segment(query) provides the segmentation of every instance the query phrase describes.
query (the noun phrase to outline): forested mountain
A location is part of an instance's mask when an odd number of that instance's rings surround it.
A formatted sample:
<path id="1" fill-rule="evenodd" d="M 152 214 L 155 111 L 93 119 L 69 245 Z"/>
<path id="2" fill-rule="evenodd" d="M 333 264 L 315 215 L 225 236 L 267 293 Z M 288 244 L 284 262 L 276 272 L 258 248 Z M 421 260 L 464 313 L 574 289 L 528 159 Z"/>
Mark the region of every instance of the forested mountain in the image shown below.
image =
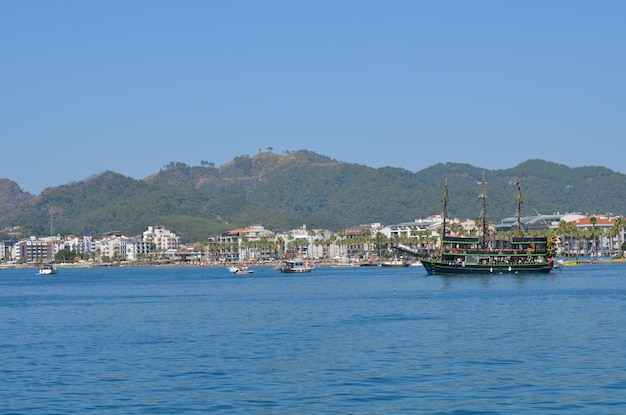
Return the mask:
<path id="1" fill-rule="evenodd" d="M 4 179 L 0 178 L 0 212 L 6 212 L 11 211 L 17 208 L 21 205 L 34 197 L 33 195 L 22 191 L 18 183 L 15 182 L 8 179 Z"/>
<path id="2" fill-rule="evenodd" d="M 325 228 L 335 230 L 364 223 L 377 222 L 389 224 L 409 221 L 440 213 L 443 182 L 447 177 L 449 186 L 449 215 L 463 219 L 479 217 L 481 206 L 478 198 L 483 175 L 487 183 L 487 207 L 490 220 L 496 222 L 515 215 L 516 181 L 520 179 L 523 192 L 523 213 L 527 215 L 573 212 L 625 215 L 626 176 L 602 167 L 573 168 L 541 160 L 530 160 L 510 169 L 488 170 L 458 163 L 440 163 L 415 173 L 404 169 L 387 167 L 376 169 L 362 165 L 340 162 L 305 150 L 283 155 L 264 152 L 251 157 L 241 156 L 218 168 L 206 163 L 194 167 L 175 161 L 141 181 L 112 172 L 106 172 L 86 180 L 48 189 L 36 196 L 16 191 L 16 184 L 7 180 L 0 181 L 0 228 L 20 227 L 23 235 L 69 234 L 98 236 L 108 231 L 120 231 L 128 235 L 140 233 L 150 225 L 162 224 L 176 232 L 186 242 L 202 240 L 228 229 L 256 224 L 275 230 L 284 230 L 306 224 L 308 228 Z"/>

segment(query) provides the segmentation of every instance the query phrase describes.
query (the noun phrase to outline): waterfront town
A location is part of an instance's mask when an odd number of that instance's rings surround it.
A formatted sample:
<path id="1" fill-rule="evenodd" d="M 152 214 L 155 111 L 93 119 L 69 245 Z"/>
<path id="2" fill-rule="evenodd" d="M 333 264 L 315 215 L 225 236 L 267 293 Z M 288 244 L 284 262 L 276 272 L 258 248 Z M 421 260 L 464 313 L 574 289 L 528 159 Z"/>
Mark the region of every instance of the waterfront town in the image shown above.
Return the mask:
<path id="1" fill-rule="evenodd" d="M 353 264 L 378 261 L 398 254 L 407 259 L 417 259 L 437 252 L 443 220 L 438 214 L 424 219 L 384 226 L 378 223 L 363 224 L 336 232 L 319 229 L 307 229 L 306 225 L 284 232 L 275 232 L 258 225 L 235 229 L 193 244 L 182 244 L 175 230 L 162 225 L 150 226 L 140 235 L 126 236 L 119 232 L 112 232 L 98 237 L 92 236 L 61 235 L 41 237 L 20 235 L 19 228 L 7 230 L 16 238 L 11 241 L 0 241 L 0 266 L 34 266 L 41 263 L 60 263 L 77 266 L 147 265 L 171 264 L 184 265 L 222 265 L 235 262 L 250 263 L 270 263 L 279 261 L 283 258 L 296 256 L 322 263 Z M 520 221 L 525 234 L 537 235 L 552 233 L 558 237 L 558 256 L 623 257 L 625 239 L 623 218 L 599 215 L 555 214 L 523 217 Z M 447 221 L 447 233 L 454 235 L 478 235 L 477 221 L 453 219 Z M 507 218 L 496 224 L 489 224 L 490 234 L 512 232 L 517 225 L 517 218 Z"/>

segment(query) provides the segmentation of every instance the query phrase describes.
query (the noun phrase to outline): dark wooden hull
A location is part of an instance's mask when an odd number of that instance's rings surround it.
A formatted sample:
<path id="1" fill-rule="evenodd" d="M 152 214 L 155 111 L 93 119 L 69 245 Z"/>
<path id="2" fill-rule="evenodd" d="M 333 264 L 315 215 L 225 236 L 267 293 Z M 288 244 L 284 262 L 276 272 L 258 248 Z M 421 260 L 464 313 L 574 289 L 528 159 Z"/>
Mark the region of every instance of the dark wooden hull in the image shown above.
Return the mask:
<path id="1" fill-rule="evenodd" d="M 549 273 L 552 268 L 551 262 L 531 263 L 492 264 L 474 263 L 468 263 L 464 264 L 456 262 L 452 262 L 437 260 L 423 260 L 421 262 L 428 274 L 495 274 L 538 273 Z"/>

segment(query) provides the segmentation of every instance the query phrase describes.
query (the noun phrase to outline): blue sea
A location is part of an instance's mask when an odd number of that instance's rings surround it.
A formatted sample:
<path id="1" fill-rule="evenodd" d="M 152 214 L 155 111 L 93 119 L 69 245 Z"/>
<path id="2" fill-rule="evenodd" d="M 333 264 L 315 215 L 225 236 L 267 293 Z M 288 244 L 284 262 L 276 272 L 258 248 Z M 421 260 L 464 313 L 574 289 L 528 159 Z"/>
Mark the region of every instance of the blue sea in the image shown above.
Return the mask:
<path id="1" fill-rule="evenodd" d="M 256 267 L 253 275 L 237 276 L 222 268 L 171 268 L 61 269 L 56 276 L 36 276 L 34 269 L 0 270 L 0 414 L 8 414 L 326 414 L 625 414 L 626 406 L 626 265 L 585 264 L 542 275 L 428 276 L 422 267 L 395 268 L 318 268 L 308 275 L 283 274 L 269 267 Z"/>

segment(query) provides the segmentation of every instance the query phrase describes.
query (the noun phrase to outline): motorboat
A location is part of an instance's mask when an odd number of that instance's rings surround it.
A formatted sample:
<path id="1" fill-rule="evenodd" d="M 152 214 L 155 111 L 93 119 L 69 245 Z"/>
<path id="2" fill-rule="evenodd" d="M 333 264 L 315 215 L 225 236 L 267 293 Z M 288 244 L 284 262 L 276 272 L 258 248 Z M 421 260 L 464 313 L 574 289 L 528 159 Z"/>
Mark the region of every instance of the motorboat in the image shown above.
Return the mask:
<path id="1" fill-rule="evenodd" d="M 57 274 L 57 270 L 52 263 L 41 263 L 39 267 L 38 271 L 35 275 L 48 275 Z"/>
<path id="2" fill-rule="evenodd" d="M 279 270 L 283 273 L 302 273 L 311 272 L 314 268 L 310 261 L 306 261 L 302 258 L 295 258 L 291 259 L 285 259 Z"/>

